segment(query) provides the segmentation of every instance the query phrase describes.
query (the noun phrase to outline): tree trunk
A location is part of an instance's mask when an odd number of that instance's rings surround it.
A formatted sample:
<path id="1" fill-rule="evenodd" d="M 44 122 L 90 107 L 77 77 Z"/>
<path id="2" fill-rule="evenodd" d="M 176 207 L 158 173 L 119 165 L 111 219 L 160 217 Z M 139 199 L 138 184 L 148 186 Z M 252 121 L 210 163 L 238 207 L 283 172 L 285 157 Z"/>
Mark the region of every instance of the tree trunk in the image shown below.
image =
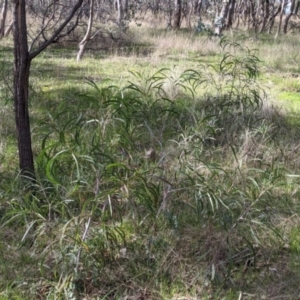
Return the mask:
<path id="1" fill-rule="evenodd" d="M 200 17 L 202 5 L 202 0 L 197 0 L 195 1 L 194 14 L 195 14 L 199 16 Z"/>
<path id="2" fill-rule="evenodd" d="M 300 1 L 297 1 L 297 4 L 295 10 L 295 15 L 298 15 L 298 11 L 300 6 Z"/>
<path id="3" fill-rule="evenodd" d="M 14 47 L 14 86 L 13 90 L 14 94 L 14 100 L 15 118 L 18 142 L 18 147 L 19 163 L 21 175 L 25 175 L 34 181 L 35 180 L 33 154 L 31 140 L 30 124 L 28 104 L 29 78 L 31 61 L 35 57 L 50 45 L 60 34 L 65 27 L 70 21 L 82 4 L 83 0 L 78 0 L 65 20 L 47 41 L 41 44 L 38 49 L 30 53 L 28 49 L 26 16 L 26 0 L 13 0 L 13 25 Z"/>
<path id="4" fill-rule="evenodd" d="M 231 0 L 223 0 L 223 3 L 221 11 L 219 15 L 219 16 L 216 17 L 215 24 L 215 34 L 219 36 L 221 35 L 223 28 L 224 30 L 225 21 L 227 17 L 229 9 L 230 3 L 231 5 Z"/>
<path id="5" fill-rule="evenodd" d="M 229 8 L 228 15 L 226 23 L 226 29 L 232 28 L 234 18 L 235 6 L 235 0 L 231 0 L 231 2 Z"/>
<path id="6" fill-rule="evenodd" d="M 123 26 L 124 14 L 124 10 L 122 0 L 117 0 L 117 5 L 118 13 L 117 22 L 119 27 L 122 28 Z"/>
<path id="7" fill-rule="evenodd" d="M 261 25 L 260 33 L 264 32 L 266 27 L 267 21 L 269 20 L 270 14 L 270 0 L 266 0 L 264 4 L 263 2 L 263 18 L 262 27 Z"/>
<path id="8" fill-rule="evenodd" d="M 0 39 L 4 37 L 5 33 L 5 27 L 7 12 L 8 4 L 8 0 L 4 0 L 2 9 L 0 19 Z"/>
<path id="9" fill-rule="evenodd" d="M 29 83 L 30 63 L 31 61 L 29 57 L 27 37 L 26 16 L 26 0 L 16 0 L 14 6 L 14 28 L 13 32 L 14 40 L 14 100 L 15 118 L 17 130 L 19 157 L 19 163 L 21 174 L 34 178 L 34 169 L 33 154 L 31 144 L 31 139 L 30 124 L 28 106 L 28 93 Z"/>
<path id="10" fill-rule="evenodd" d="M 173 29 L 177 29 L 176 30 L 180 29 L 181 22 L 182 8 L 182 0 L 175 0 L 175 7 L 173 21 Z"/>
<path id="11" fill-rule="evenodd" d="M 259 4 L 252 0 L 250 2 L 250 11 L 252 19 L 252 25 L 254 29 L 255 37 L 257 39 L 258 39 L 258 35 L 259 19 Z"/>
<path id="12" fill-rule="evenodd" d="M 287 16 L 286 15 L 284 22 L 283 31 L 286 35 L 288 27 L 288 23 L 290 19 L 293 14 L 295 7 L 295 0 L 292 0 L 291 2 L 290 11 Z"/>
<path id="13" fill-rule="evenodd" d="M 10 24 L 8 26 L 5 31 L 4 36 L 7 37 L 13 29 L 14 20 L 12 20 Z"/>
<path id="14" fill-rule="evenodd" d="M 280 13 L 281 9 L 281 6 L 278 6 L 277 10 L 275 12 L 275 7 L 273 2 L 272 7 L 272 15 L 270 16 L 269 25 L 268 23 L 269 28 L 268 30 L 268 34 L 271 34 L 272 28 L 273 28 L 276 16 Z"/>
<path id="15" fill-rule="evenodd" d="M 249 13 L 248 24 L 248 28 L 247 28 L 249 31 L 252 25 L 252 28 L 254 28 L 256 22 L 255 15 L 256 17 L 255 12 L 253 0 L 249 0 Z"/>
<path id="16" fill-rule="evenodd" d="M 281 30 L 282 20 L 284 12 L 285 4 L 286 0 L 281 0 L 281 9 L 279 22 L 277 30 L 275 37 L 275 39 L 277 39 L 279 35 Z"/>
<path id="17" fill-rule="evenodd" d="M 191 3 L 187 3 L 187 5 L 188 9 L 186 18 L 187 22 L 187 25 L 189 29 L 192 29 L 192 20 L 193 8 L 193 4 Z"/>
<path id="18" fill-rule="evenodd" d="M 124 0 L 124 15 L 126 20 L 129 19 L 129 5 L 128 0 Z"/>
<path id="19" fill-rule="evenodd" d="M 77 62 L 79 62 L 81 60 L 85 50 L 86 45 L 91 38 L 92 29 L 94 14 L 94 0 L 90 0 L 90 5 L 89 20 L 88 24 L 87 31 L 83 39 L 79 44 L 79 50 L 77 56 Z"/>

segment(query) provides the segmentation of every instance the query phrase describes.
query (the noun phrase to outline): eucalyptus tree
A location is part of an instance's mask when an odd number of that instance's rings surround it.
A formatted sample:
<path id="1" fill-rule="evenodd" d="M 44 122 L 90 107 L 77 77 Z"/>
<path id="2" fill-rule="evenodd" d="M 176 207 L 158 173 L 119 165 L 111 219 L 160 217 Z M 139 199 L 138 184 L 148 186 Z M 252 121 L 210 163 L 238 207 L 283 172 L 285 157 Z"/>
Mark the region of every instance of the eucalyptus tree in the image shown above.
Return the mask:
<path id="1" fill-rule="evenodd" d="M 144 10 L 149 10 L 155 15 L 159 13 L 165 15 L 165 17 L 169 28 L 179 29 L 183 19 L 186 18 L 190 28 L 192 28 L 191 18 L 196 18 L 200 21 L 205 20 L 211 22 L 217 34 L 221 34 L 223 30 L 229 29 L 234 26 L 239 27 L 242 23 L 247 30 L 253 30 L 257 34 L 264 32 L 271 34 L 276 20 L 280 26 L 277 27 L 278 35 L 282 30 L 285 34 L 288 30 L 289 20 L 295 16 L 297 16 L 300 5 L 300 0 L 149 0 L 145 1 L 123 0 L 113 0 L 119 17 L 124 15 L 125 2 L 129 7 L 134 3 L 138 3 L 139 7 L 143 7 Z M 112 1 L 104 1 L 110 3 Z"/>
<path id="2" fill-rule="evenodd" d="M 216 15 L 215 24 L 215 34 L 219 35 L 221 34 L 223 29 L 224 29 L 226 24 L 226 20 L 228 16 L 229 9 L 232 3 L 232 0 L 223 0 L 222 7 L 222 8 L 219 15 L 217 17 Z"/>
<path id="3" fill-rule="evenodd" d="M 180 27 L 181 22 L 182 8 L 182 0 L 175 0 L 175 4 L 173 23 L 173 28 L 175 29 L 179 29 Z"/>
<path id="4" fill-rule="evenodd" d="M 277 38 L 280 32 L 282 23 L 282 19 L 284 14 L 286 2 L 286 0 L 281 0 L 281 7 L 280 12 L 279 23 L 277 28 L 277 32 L 276 33 L 275 38 Z"/>
<path id="5" fill-rule="evenodd" d="M 124 16 L 124 10 L 123 1 L 121 0 L 116 0 L 117 6 L 118 15 L 117 20 L 117 22 L 120 28 L 121 27 L 123 26 Z"/>
<path id="6" fill-rule="evenodd" d="M 291 0 L 289 3 L 290 5 L 285 18 L 284 21 L 283 31 L 286 35 L 288 27 L 288 25 L 289 21 L 293 14 L 296 14 L 296 12 L 295 8 L 299 7 L 300 1 L 297 1 L 297 5 L 296 7 L 296 2 L 295 0 Z"/>
<path id="7" fill-rule="evenodd" d="M 79 50 L 77 54 L 77 60 L 78 62 L 81 60 L 85 50 L 85 48 L 87 44 L 93 37 L 92 33 L 92 29 L 94 18 L 94 12 L 95 0 L 89 0 L 89 17 L 88 24 L 85 36 L 79 44 Z"/>
<path id="8" fill-rule="evenodd" d="M 67 27 L 82 5 L 83 0 L 67 1 L 58 5 L 58 0 L 39 0 L 37 6 L 35 1 L 17 0 L 13 0 L 13 12 L 14 28 L 13 32 L 14 40 L 14 81 L 13 86 L 15 117 L 17 132 L 18 143 L 19 165 L 21 174 L 26 175 L 34 180 L 34 165 L 31 138 L 30 124 L 28 102 L 30 68 L 32 60 L 36 57 L 51 44 L 69 32 L 70 28 Z M 31 43 L 29 47 L 28 42 L 27 13 L 31 9 L 35 14 L 42 13 L 41 22 L 38 29 L 32 29 L 36 36 L 30 36 Z"/>

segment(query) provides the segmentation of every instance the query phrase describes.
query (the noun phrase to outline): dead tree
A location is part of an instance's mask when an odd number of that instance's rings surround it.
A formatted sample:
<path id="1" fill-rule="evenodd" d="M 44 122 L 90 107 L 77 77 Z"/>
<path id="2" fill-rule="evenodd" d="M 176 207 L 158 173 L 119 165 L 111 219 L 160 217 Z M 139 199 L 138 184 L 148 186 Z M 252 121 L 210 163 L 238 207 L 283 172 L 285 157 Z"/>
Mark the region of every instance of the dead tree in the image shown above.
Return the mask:
<path id="1" fill-rule="evenodd" d="M 173 19 L 173 29 L 177 30 L 178 29 L 180 28 L 181 23 L 182 7 L 182 0 L 175 0 L 175 7 Z"/>

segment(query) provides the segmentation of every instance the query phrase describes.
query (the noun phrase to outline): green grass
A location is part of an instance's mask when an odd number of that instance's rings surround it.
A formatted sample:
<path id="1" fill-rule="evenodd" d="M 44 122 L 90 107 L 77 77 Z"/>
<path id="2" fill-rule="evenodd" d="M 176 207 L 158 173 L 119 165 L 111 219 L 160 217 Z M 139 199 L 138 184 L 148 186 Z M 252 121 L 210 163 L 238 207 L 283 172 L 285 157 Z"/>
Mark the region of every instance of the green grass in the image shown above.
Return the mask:
<path id="1" fill-rule="evenodd" d="M 6 40 L 0 51 L 1 70 L 0 97 L 2 103 L 0 115 L 0 210 L 2 227 L 0 253 L 0 299 L 38 298 L 57 299 L 121 299 L 126 296 L 137 299 L 274 299 L 281 297 L 292 299 L 298 297 L 298 266 L 299 186 L 298 79 L 293 72 L 299 72 L 286 63 L 296 60 L 297 36 L 275 41 L 263 35 L 260 40 L 238 39 L 239 44 L 258 49 L 254 54 L 243 47 L 219 47 L 219 40 L 185 32 L 153 31 L 140 28 L 133 30 L 134 43 L 111 49 L 89 50 L 81 63 L 75 62 L 75 48 L 51 47 L 32 63 L 30 98 L 32 134 L 37 176 L 37 183 L 30 190 L 19 177 L 11 96 L 6 82 L 11 82 L 11 41 Z M 295 46 L 290 56 L 286 51 L 280 63 L 276 63 L 276 55 L 291 44 Z"/>

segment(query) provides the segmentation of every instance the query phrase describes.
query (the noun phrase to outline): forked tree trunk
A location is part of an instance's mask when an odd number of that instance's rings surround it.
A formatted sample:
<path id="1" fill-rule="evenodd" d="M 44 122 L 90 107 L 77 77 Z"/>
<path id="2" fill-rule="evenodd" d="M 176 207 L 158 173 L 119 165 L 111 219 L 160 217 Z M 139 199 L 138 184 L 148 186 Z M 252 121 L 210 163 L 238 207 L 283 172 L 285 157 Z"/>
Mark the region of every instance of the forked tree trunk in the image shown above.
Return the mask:
<path id="1" fill-rule="evenodd" d="M 0 40 L 3 36 L 4 38 L 5 32 L 5 27 L 7 12 L 8 4 L 8 0 L 4 0 L 1 13 L 0 18 Z"/>
<path id="2" fill-rule="evenodd" d="M 82 4 L 83 0 L 78 0 L 69 14 L 64 21 L 48 40 L 41 44 L 38 49 L 30 53 L 28 49 L 26 15 L 26 0 L 13 0 L 13 22 L 14 27 L 13 31 L 14 41 L 14 86 L 13 90 L 14 94 L 14 100 L 15 118 L 18 142 L 18 150 L 20 171 L 22 175 L 28 176 L 31 180 L 35 181 L 33 154 L 32 150 L 30 126 L 28 103 L 29 80 L 31 60 L 39 54 L 51 44 L 55 40 L 70 21 Z"/>
<path id="3" fill-rule="evenodd" d="M 288 14 L 285 18 L 284 21 L 283 31 L 286 35 L 288 27 L 288 23 L 290 19 L 293 14 L 295 7 L 295 0 L 292 0 L 291 3 L 290 10 Z"/>
<path id="4" fill-rule="evenodd" d="M 176 30 L 180 28 L 181 21 L 182 9 L 182 0 L 175 0 L 175 7 L 173 21 L 173 29 L 177 29 Z"/>
<path id="5" fill-rule="evenodd" d="M 17 130 L 19 163 L 21 174 L 34 178 L 34 169 L 33 154 L 31 144 L 31 137 L 28 104 L 28 93 L 29 83 L 30 65 L 31 61 L 29 57 L 27 37 L 26 16 L 25 0 L 16 0 L 14 6 L 14 29 L 13 33 L 14 39 L 14 100 L 15 118 Z"/>
<path id="6" fill-rule="evenodd" d="M 262 25 L 260 31 L 260 33 L 264 32 L 266 27 L 267 21 L 269 20 L 270 14 L 270 0 L 265 0 L 265 2 L 264 0 L 262 4 L 263 6 L 263 18 Z"/>
<path id="7" fill-rule="evenodd" d="M 268 26 L 269 26 L 268 30 L 268 34 L 271 34 L 273 26 L 274 26 L 276 16 L 280 13 L 281 9 L 281 6 L 278 6 L 277 10 L 275 12 L 274 2 L 272 5 L 272 14 L 270 15 L 269 22 Z"/>

